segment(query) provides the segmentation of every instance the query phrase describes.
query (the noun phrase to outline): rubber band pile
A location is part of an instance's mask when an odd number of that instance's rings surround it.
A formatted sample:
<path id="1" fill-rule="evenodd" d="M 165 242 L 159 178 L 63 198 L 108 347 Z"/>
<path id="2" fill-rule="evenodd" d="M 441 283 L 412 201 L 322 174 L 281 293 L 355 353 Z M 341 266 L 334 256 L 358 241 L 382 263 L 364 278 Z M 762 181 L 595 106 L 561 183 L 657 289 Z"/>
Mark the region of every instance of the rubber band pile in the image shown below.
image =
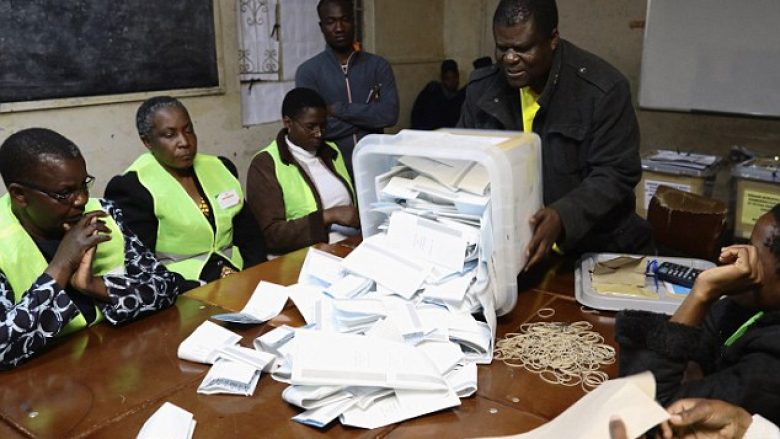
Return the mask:
<path id="1" fill-rule="evenodd" d="M 584 391 L 588 392 L 609 379 L 608 375 L 599 369 L 603 365 L 615 363 L 615 348 L 604 343 L 603 335 L 591 330 L 593 325 L 585 321 L 578 321 L 570 324 L 559 322 L 534 322 L 521 325 L 519 333 L 509 333 L 495 344 L 494 358 L 502 361 L 510 367 L 521 367 L 540 376 L 546 382 L 568 386 L 581 385 Z"/>

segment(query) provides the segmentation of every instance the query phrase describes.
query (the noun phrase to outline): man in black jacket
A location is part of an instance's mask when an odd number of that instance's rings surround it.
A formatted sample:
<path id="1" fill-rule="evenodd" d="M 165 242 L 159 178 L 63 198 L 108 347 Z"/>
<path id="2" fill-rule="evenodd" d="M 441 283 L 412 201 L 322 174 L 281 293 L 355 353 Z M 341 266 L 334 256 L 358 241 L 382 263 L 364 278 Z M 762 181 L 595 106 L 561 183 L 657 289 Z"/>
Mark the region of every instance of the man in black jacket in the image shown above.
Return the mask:
<path id="1" fill-rule="evenodd" d="M 476 71 L 467 87 L 459 126 L 466 128 L 512 130 L 538 133 L 542 140 L 544 208 L 535 213 L 530 220 L 535 232 L 528 248 L 528 268 L 542 260 L 555 244 L 566 253 L 597 251 L 637 253 L 652 253 L 654 249 L 650 225 L 635 214 L 634 187 L 642 177 L 639 153 L 639 129 L 632 105 L 628 82 L 622 74 L 603 60 L 560 38 L 557 29 L 557 8 L 554 0 L 502 0 L 496 10 L 493 22 L 497 65 Z"/>
<path id="2" fill-rule="evenodd" d="M 672 317 L 649 312 L 628 310 L 618 313 L 615 327 L 616 339 L 620 346 L 620 375 L 629 375 L 648 370 L 653 372 L 657 385 L 657 399 L 663 404 L 690 397 L 719 399 L 741 406 L 751 413 L 756 413 L 775 423 L 780 424 L 780 308 L 780 205 L 776 205 L 770 212 L 761 216 L 753 230 L 750 245 L 737 245 L 723 248 L 719 260 L 724 265 L 704 271 L 698 276 L 691 291 Z M 704 375 L 698 379 L 684 379 L 689 360 L 698 363 Z"/>

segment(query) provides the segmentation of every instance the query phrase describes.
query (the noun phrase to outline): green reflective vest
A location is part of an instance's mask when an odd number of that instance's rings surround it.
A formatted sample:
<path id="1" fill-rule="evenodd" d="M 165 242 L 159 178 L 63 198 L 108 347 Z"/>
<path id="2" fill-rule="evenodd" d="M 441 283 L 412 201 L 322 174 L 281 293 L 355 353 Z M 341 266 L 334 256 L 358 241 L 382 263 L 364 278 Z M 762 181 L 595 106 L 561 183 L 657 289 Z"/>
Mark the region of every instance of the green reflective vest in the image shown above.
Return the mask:
<path id="1" fill-rule="evenodd" d="M 22 226 L 11 210 L 11 197 L 7 194 L 0 198 L 0 269 L 6 276 L 14 292 L 15 303 L 22 301 L 23 293 L 28 290 L 39 276 L 46 270 L 48 263 L 33 240 Z M 92 267 L 93 275 L 102 277 L 107 274 L 119 274 L 124 273 L 125 261 L 124 240 L 123 235 L 118 226 L 111 216 L 102 217 L 111 232 L 111 240 L 98 245 Z M 78 313 L 57 335 L 64 335 L 86 327 L 87 323 L 82 314 Z M 89 199 L 84 211 L 103 210 L 100 202 L 96 199 Z M 103 320 L 103 316 L 96 305 L 96 313 L 97 317 L 93 324 Z"/>
<path id="2" fill-rule="evenodd" d="M 288 221 L 298 219 L 310 214 L 318 209 L 314 194 L 299 170 L 294 163 L 287 164 L 281 159 L 277 142 L 275 141 L 258 153 L 266 152 L 272 157 L 275 167 L 275 174 L 282 191 L 285 210 L 285 216 Z M 337 146 L 331 142 L 324 143 L 337 152 L 333 167 L 347 185 L 353 199 L 355 199 L 354 190 L 342 155 Z"/>
<path id="3" fill-rule="evenodd" d="M 212 228 L 210 223 L 177 180 L 161 166 L 151 153 L 142 154 L 125 172 L 136 172 L 140 183 L 150 192 L 154 203 L 154 213 L 158 220 L 158 228 L 155 252 L 159 260 L 170 270 L 180 274 L 189 280 L 198 280 L 202 270 L 212 254 L 216 253 L 228 260 L 239 270 L 243 268 L 243 260 L 237 247 L 233 246 L 233 219 L 240 211 L 244 202 L 240 183 L 223 164 L 218 157 L 201 154 L 196 155 L 193 167 L 198 180 L 211 206 L 215 221 L 216 233 Z M 230 193 L 236 202 L 229 205 L 220 202 L 220 197 Z"/>

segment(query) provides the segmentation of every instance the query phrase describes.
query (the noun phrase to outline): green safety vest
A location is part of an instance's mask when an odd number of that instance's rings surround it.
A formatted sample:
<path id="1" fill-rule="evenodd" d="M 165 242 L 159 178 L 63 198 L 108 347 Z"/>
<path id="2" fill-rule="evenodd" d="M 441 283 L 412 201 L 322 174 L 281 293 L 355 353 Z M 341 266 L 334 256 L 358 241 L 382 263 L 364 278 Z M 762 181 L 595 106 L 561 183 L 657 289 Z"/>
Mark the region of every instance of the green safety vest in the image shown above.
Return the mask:
<path id="1" fill-rule="evenodd" d="M 159 222 L 155 252 L 159 260 L 170 270 L 180 274 L 189 280 L 198 280 L 202 270 L 211 256 L 215 253 L 230 261 L 239 271 L 243 266 L 243 260 L 237 247 L 233 246 L 233 219 L 240 211 L 244 202 L 240 183 L 216 156 L 197 154 L 194 161 L 194 171 L 209 202 L 215 219 L 216 234 L 209 222 L 179 182 L 161 166 L 151 153 L 142 154 L 125 172 L 136 172 L 140 183 L 149 191 L 153 199 L 154 212 Z M 233 206 L 222 208 L 218 201 L 218 195 L 234 190 L 239 201 Z"/>
<path id="2" fill-rule="evenodd" d="M 298 219 L 310 214 L 318 209 L 315 197 L 312 190 L 306 182 L 295 163 L 285 164 L 279 154 L 279 150 L 276 140 L 267 147 L 260 151 L 257 155 L 266 152 L 271 156 L 275 166 L 275 174 L 282 191 L 285 210 L 285 216 L 288 221 Z M 331 142 L 324 143 L 337 152 L 334 167 L 339 176 L 345 181 L 353 199 L 355 198 L 353 189 L 343 157 L 336 145 Z"/>
<path id="3" fill-rule="evenodd" d="M 0 198 L 0 268 L 7 278 L 14 293 L 15 303 L 21 302 L 24 293 L 31 287 L 34 282 L 48 267 L 48 263 L 33 240 L 22 226 L 11 210 L 11 197 L 7 194 Z M 102 218 L 111 232 L 111 239 L 98 245 L 92 267 L 93 275 L 102 277 L 107 274 L 124 274 L 125 261 L 124 240 L 123 235 L 118 226 L 110 215 Z M 64 335 L 86 327 L 88 323 L 80 312 L 69 322 L 58 335 Z M 91 198 L 85 206 L 85 211 L 104 210 L 97 199 Z M 93 324 L 103 320 L 103 315 L 96 305 L 96 319 Z"/>

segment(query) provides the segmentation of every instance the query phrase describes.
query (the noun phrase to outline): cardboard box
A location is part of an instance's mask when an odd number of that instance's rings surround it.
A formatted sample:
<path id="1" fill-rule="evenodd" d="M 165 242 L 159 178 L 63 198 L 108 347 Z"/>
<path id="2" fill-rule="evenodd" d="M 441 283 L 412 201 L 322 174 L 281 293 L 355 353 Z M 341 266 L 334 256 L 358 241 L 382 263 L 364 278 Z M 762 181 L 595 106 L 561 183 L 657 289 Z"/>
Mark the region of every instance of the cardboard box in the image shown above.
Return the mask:
<path id="1" fill-rule="evenodd" d="M 776 157 L 768 159 L 752 159 L 736 165 L 731 172 L 736 184 L 735 201 L 734 234 L 736 238 L 750 239 L 753 227 L 758 218 L 780 202 L 780 160 Z"/>
<path id="2" fill-rule="evenodd" d="M 665 185 L 686 192 L 709 197 L 711 196 L 717 171 L 720 165 L 721 158 L 716 156 L 666 150 L 659 150 L 646 154 L 642 159 L 642 178 L 635 188 L 636 202 L 636 213 L 646 219 L 648 206 L 658 186 Z"/>

